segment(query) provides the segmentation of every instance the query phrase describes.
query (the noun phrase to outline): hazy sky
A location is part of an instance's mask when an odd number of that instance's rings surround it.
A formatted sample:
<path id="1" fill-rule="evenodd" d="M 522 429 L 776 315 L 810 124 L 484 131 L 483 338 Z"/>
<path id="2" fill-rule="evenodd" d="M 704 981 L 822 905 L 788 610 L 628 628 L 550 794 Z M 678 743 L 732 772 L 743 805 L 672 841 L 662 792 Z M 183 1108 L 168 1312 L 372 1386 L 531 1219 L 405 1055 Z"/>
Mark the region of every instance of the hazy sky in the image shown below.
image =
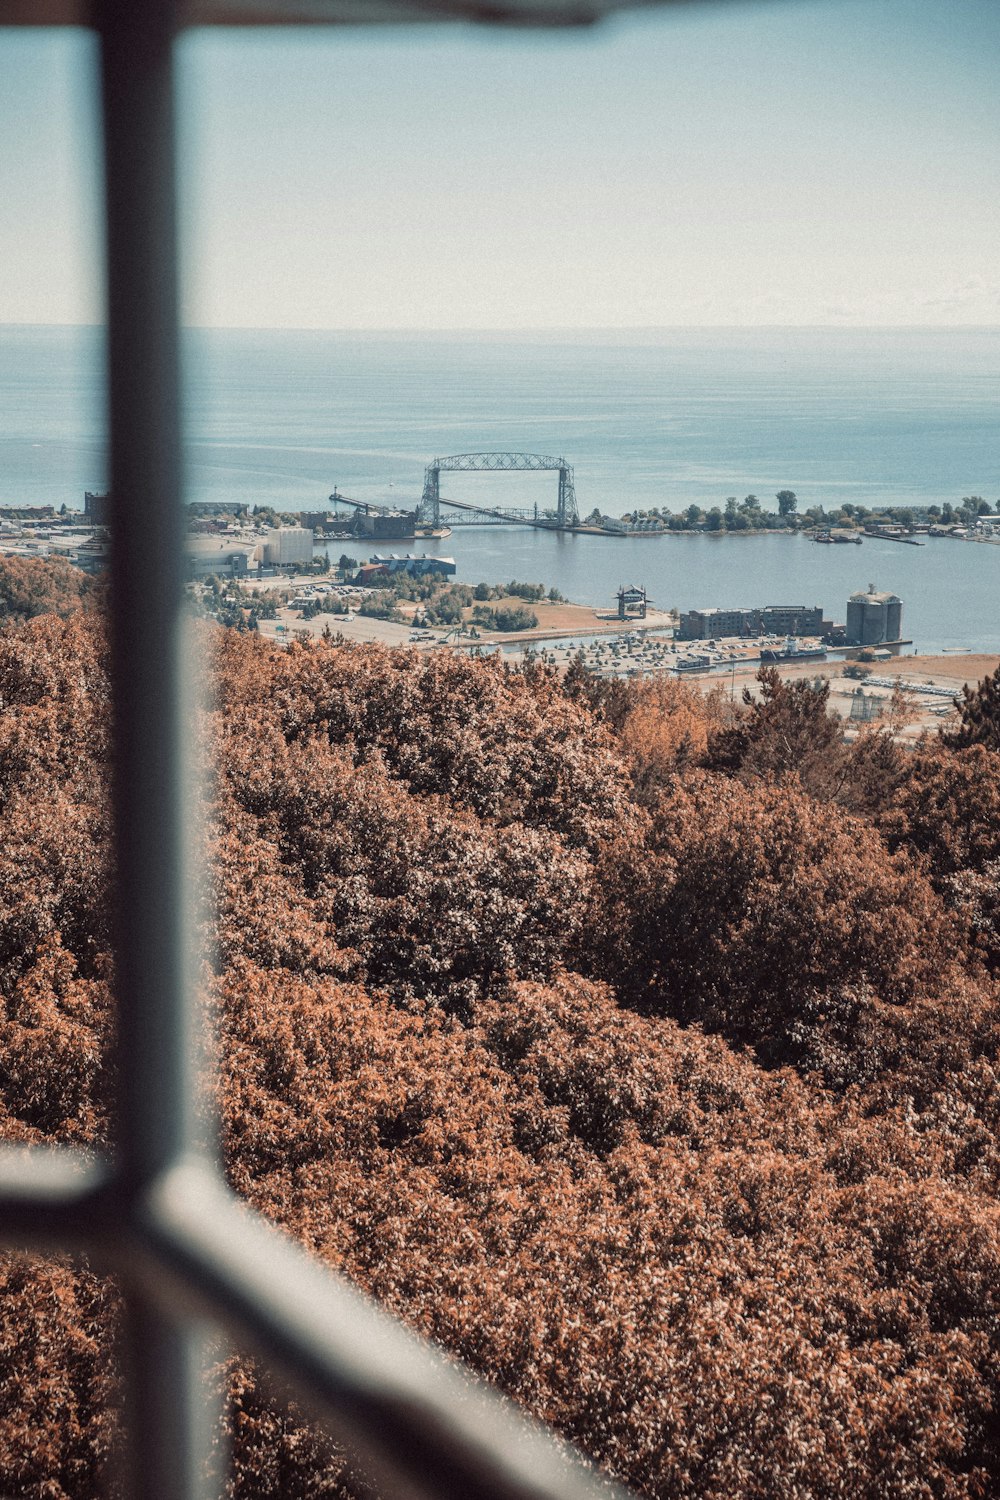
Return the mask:
<path id="1" fill-rule="evenodd" d="M 505 33 L 454 27 L 385 30 L 193 33 L 180 47 L 186 317 L 215 325 L 383 328 L 498 328 L 742 324 L 1000 324 L 1000 7 L 995 0 L 786 0 L 784 4 L 700 6 L 627 18 L 583 34 Z M 92 45 L 86 35 L 0 31 L 0 322 L 92 322 L 100 318 Z"/>

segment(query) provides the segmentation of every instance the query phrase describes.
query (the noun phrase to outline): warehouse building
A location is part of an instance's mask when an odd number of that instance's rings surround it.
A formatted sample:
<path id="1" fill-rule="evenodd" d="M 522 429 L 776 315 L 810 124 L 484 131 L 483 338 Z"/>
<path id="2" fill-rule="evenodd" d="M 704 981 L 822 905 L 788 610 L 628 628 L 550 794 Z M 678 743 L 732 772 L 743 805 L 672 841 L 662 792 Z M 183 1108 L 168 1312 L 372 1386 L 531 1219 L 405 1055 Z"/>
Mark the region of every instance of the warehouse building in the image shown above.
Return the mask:
<path id="1" fill-rule="evenodd" d="M 685 640 L 782 635 L 807 636 L 826 636 L 833 628 L 833 622 L 824 618 L 821 606 L 789 605 L 782 604 L 751 608 L 743 608 L 691 610 L 681 615 L 678 636 Z"/>
<path id="2" fill-rule="evenodd" d="M 108 493 L 98 493 L 86 491 L 84 497 L 84 517 L 87 523 L 93 526 L 107 526 L 110 522 L 110 497 Z"/>
<path id="3" fill-rule="evenodd" d="M 388 574 L 404 572 L 416 578 L 431 573 L 454 575 L 458 569 L 454 558 L 412 554 L 400 555 L 395 553 L 384 555 L 374 553 L 370 565 L 384 568 Z"/>
<path id="4" fill-rule="evenodd" d="M 281 567 L 297 563 L 311 563 L 313 556 L 313 532 L 309 529 L 301 527 L 282 526 L 268 530 L 264 539 L 263 558 L 265 565 Z"/>
<path id="5" fill-rule="evenodd" d="M 335 522 L 337 518 L 333 515 L 332 511 L 325 510 L 323 511 L 302 511 L 299 516 L 299 521 L 301 526 L 314 532 L 322 531 Z"/>
<path id="6" fill-rule="evenodd" d="M 249 505 L 245 502 L 217 500 L 215 501 L 192 501 L 187 504 L 187 514 L 193 518 L 198 517 L 202 518 L 216 516 L 221 517 L 246 518 L 249 514 Z"/>
<path id="7" fill-rule="evenodd" d="M 381 511 L 357 512 L 352 530 L 358 537 L 379 540 L 407 540 L 416 536 L 416 512 L 396 510 L 394 511 Z"/>
<path id="8" fill-rule="evenodd" d="M 188 535 L 185 539 L 185 555 L 188 577 L 194 580 L 201 580 L 210 576 L 240 578 L 256 571 L 258 546 L 255 541 L 232 537 L 196 536 Z"/>

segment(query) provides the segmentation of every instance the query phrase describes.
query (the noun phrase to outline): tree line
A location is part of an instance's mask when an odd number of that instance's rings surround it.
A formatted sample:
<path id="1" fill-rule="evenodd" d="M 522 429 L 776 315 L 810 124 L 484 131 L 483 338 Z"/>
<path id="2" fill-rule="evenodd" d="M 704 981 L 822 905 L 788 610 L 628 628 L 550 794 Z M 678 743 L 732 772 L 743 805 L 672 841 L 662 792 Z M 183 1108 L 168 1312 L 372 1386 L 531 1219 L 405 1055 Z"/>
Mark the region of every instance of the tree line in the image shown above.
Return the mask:
<path id="1" fill-rule="evenodd" d="M 942 525 L 971 525 L 979 516 L 991 513 L 991 505 L 982 496 L 970 496 L 954 503 L 949 501 L 920 508 L 905 505 L 871 507 L 849 501 L 827 510 L 821 503 L 800 510 L 795 491 L 784 489 L 775 494 L 776 508 L 765 506 L 755 493 L 740 499 L 731 495 L 722 504 L 706 508 L 694 502 L 676 512 L 667 507 L 652 507 L 630 511 L 618 519 L 628 523 L 655 522 L 672 531 L 702 530 L 712 532 L 729 532 L 798 529 L 829 526 L 854 528 L 888 522 L 909 526 L 922 519 Z M 585 524 L 601 525 L 607 519 L 596 507 L 585 519 Z"/>

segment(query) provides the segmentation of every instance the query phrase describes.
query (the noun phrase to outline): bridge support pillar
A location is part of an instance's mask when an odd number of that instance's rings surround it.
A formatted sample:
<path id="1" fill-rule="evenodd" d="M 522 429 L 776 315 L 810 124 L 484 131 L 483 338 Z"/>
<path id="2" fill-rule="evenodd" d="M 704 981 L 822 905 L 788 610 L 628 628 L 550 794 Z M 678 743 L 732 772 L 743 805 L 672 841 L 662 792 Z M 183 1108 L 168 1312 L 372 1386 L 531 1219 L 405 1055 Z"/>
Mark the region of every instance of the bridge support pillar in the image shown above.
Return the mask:
<path id="1" fill-rule="evenodd" d="M 572 468 L 562 466 L 559 470 L 559 480 L 557 514 L 557 522 L 560 527 L 571 526 L 577 524 L 578 520 L 573 473 Z"/>
<path id="2" fill-rule="evenodd" d="M 423 493 L 419 509 L 421 522 L 436 527 L 440 527 L 440 469 L 435 466 L 428 466 L 425 470 L 425 477 Z"/>

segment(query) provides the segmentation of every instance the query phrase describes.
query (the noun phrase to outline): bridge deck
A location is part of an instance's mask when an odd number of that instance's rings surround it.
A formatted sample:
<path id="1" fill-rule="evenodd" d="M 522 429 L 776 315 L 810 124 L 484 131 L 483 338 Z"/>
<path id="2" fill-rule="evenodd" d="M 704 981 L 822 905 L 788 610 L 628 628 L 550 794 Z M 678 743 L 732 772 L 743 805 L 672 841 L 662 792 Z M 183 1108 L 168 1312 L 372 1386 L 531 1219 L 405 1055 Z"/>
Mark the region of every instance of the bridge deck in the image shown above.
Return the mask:
<path id="1" fill-rule="evenodd" d="M 450 525 L 469 525 L 499 523 L 525 525 L 542 529 L 557 529 L 557 522 L 553 519 L 537 518 L 534 510 L 478 506 L 465 502 L 461 502 L 440 496 L 439 504 L 465 513 L 469 518 L 464 520 L 460 517 L 450 517 Z M 474 517 L 486 519 L 471 519 Z"/>

